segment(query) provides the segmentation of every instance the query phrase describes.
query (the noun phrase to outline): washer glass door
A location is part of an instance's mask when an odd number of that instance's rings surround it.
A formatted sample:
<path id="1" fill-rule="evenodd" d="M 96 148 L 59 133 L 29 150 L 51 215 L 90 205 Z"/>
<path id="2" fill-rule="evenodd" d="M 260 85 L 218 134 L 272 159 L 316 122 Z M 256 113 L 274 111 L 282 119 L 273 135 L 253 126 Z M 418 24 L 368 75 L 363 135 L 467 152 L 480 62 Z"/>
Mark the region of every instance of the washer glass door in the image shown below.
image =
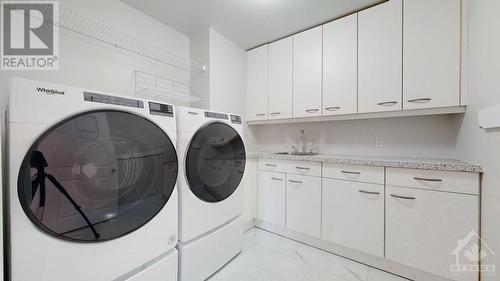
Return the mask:
<path id="1" fill-rule="evenodd" d="M 245 148 L 241 138 L 234 128 L 225 123 L 219 122 L 214 122 L 206 125 L 197 131 L 193 137 L 188 148 L 186 159 L 186 177 L 190 188 L 195 195 L 200 199 L 207 202 L 219 202 L 229 197 L 238 188 L 244 173 L 246 159 Z"/>
<path id="2" fill-rule="evenodd" d="M 18 181 L 18 193 L 21 205 L 32 222 L 48 234 L 67 240 L 82 242 L 93 242 L 109 240 L 123 236 L 139 228 L 148 222 L 160 211 L 170 198 L 175 186 L 178 168 L 177 156 L 173 143 L 163 130 L 149 120 L 135 114 L 110 110 L 87 112 L 67 119 L 53 126 L 37 139 L 27 153 L 21 166 Z"/>

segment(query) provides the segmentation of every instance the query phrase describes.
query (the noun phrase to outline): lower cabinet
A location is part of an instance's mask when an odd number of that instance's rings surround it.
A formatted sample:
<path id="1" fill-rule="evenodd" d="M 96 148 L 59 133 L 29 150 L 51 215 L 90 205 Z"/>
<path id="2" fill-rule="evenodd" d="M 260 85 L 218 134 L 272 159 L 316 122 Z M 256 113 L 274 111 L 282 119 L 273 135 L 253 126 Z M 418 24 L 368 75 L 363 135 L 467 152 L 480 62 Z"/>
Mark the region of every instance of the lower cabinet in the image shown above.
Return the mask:
<path id="1" fill-rule="evenodd" d="M 476 272 L 454 272 L 450 270 L 456 265 L 474 265 L 478 263 L 474 261 L 477 255 L 476 247 L 479 243 L 478 236 L 478 196 L 418 189 L 388 186 L 386 192 L 387 209 L 386 214 L 386 258 L 395 262 L 399 263 L 456 280 L 479 280 Z"/>
<path id="2" fill-rule="evenodd" d="M 380 257 L 384 257 L 384 186 L 379 184 L 373 184 L 323 178 L 322 213 L 322 239 L 334 243 L 361 251 Z"/>
<path id="3" fill-rule="evenodd" d="M 259 171 L 258 174 L 258 219 L 278 226 L 285 227 L 285 214 L 286 178 L 286 174 L 282 173 L 265 171 Z"/>
<path id="4" fill-rule="evenodd" d="M 267 160 L 259 163 L 258 186 L 258 219 L 270 224 L 322 239 L 322 240 L 370 254 L 387 260 L 458 281 L 477 281 L 479 276 L 474 270 L 482 253 L 490 256 L 491 250 L 479 239 L 480 181 L 480 174 L 423 170 L 352 166 L 324 163 L 320 165 L 308 162 L 274 161 Z M 459 272 L 465 268 L 470 271 Z M 482 252 L 478 252 L 480 245 Z"/>
<path id="5" fill-rule="evenodd" d="M 286 214 L 286 227 L 291 230 L 310 235 L 319 238 L 321 235 L 321 177 L 306 176 L 287 174 Z"/>

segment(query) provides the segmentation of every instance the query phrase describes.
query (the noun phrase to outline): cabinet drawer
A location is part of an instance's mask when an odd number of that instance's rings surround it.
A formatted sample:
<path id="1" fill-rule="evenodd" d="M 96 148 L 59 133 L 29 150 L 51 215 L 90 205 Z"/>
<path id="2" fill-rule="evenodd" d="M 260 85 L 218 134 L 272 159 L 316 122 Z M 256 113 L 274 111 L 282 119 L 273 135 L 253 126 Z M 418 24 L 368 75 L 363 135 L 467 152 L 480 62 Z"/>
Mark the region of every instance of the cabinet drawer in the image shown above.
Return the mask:
<path id="1" fill-rule="evenodd" d="M 325 163 L 323 166 L 323 177 L 336 179 L 347 180 L 351 181 L 373 183 L 380 184 L 384 184 L 384 167 L 375 167 L 363 166 L 349 165 L 329 164 Z"/>
<path id="2" fill-rule="evenodd" d="M 259 170 L 286 173 L 287 171 L 288 164 L 287 162 L 282 160 L 264 159 L 259 159 L 258 168 Z"/>
<path id="3" fill-rule="evenodd" d="M 321 163 L 319 162 L 302 162 L 290 161 L 286 163 L 287 171 L 287 173 L 292 174 L 311 176 L 321 177 Z"/>
<path id="4" fill-rule="evenodd" d="M 479 174 L 473 173 L 466 173 L 442 171 L 421 170 L 411 169 L 389 168 L 387 170 L 387 185 L 405 187 L 433 190 L 436 191 L 442 191 L 455 192 L 475 195 L 479 194 Z"/>

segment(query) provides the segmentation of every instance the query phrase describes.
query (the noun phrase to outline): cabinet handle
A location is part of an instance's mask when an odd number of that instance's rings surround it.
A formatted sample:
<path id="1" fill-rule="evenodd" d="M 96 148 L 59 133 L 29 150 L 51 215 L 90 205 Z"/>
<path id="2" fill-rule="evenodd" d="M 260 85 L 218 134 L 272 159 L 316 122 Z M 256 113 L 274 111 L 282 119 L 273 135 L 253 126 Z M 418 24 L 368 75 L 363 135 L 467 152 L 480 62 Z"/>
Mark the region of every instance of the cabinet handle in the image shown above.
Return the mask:
<path id="1" fill-rule="evenodd" d="M 414 197 L 404 196 L 391 194 L 390 196 L 396 198 L 408 200 L 415 200 L 416 198 Z"/>
<path id="2" fill-rule="evenodd" d="M 345 174 L 359 175 L 362 173 L 358 172 L 344 171 L 340 171 Z"/>
<path id="3" fill-rule="evenodd" d="M 270 178 L 273 180 L 279 181 L 283 181 L 283 179 L 274 177 Z"/>
<path id="4" fill-rule="evenodd" d="M 376 105 L 383 106 L 392 106 L 397 104 L 399 102 L 395 101 L 390 101 L 386 102 L 381 102 Z"/>
<path id="5" fill-rule="evenodd" d="M 328 107 L 326 108 L 325 109 L 325 110 L 330 111 L 336 111 L 340 109 L 340 107 Z"/>
<path id="6" fill-rule="evenodd" d="M 277 116 L 281 114 L 281 112 L 273 112 L 269 114 L 272 116 Z"/>
<path id="7" fill-rule="evenodd" d="M 298 184 L 302 184 L 304 182 L 301 181 L 289 180 L 289 182 Z"/>
<path id="8" fill-rule="evenodd" d="M 423 103 L 428 102 L 432 100 L 432 98 L 416 98 L 418 99 L 414 99 L 408 100 L 408 102 L 413 103 Z"/>
<path id="9" fill-rule="evenodd" d="M 277 167 L 277 164 L 270 164 L 266 163 L 265 166 L 273 167 Z"/>
<path id="10" fill-rule="evenodd" d="M 310 168 L 306 167 L 296 167 L 296 169 L 303 170 L 310 170 Z"/>
<path id="11" fill-rule="evenodd" d="M 440 179 L 436 179 L 426 178 L 414 177 L 415 180 L 420 181 L 438 182 L 442 182 L 444 180 Z"/>
<path id="12" fill-rule="evenodd" d="M 265 113 L 259 113 L 261 114 L 256 114 L 257 117 L 261 117 L 265 116 Z"/>
<path id="13" fill-rule="evenodd" d="M 308 112 L 306 113 L 314 113 L 319 111 L 319 109 L 309 109 L 304 111 Z"/>
<path id="14" fill-rule="evenodd" d="M 374 192 L 362 190 L 357 190 L 361 193 L 376 195 L 380 195 L 380 192 Z"/>

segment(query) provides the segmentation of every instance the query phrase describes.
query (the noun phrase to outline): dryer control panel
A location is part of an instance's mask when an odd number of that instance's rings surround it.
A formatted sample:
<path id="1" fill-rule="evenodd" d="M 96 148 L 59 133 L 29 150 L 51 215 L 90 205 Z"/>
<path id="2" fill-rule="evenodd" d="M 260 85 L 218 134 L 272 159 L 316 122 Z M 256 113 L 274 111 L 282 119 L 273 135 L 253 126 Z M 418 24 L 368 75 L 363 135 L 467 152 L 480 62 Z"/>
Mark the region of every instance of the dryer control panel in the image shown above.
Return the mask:
<path id="1" fill-rule="evenodd" d="M 173 106 L 168 104 L 164 104 L 152 102 L 149 102 L 149 106 L 150 114 L 155 115 L 160 115 L 169 117 L 173 117 L 174 115 L 173 110 Z"/>

